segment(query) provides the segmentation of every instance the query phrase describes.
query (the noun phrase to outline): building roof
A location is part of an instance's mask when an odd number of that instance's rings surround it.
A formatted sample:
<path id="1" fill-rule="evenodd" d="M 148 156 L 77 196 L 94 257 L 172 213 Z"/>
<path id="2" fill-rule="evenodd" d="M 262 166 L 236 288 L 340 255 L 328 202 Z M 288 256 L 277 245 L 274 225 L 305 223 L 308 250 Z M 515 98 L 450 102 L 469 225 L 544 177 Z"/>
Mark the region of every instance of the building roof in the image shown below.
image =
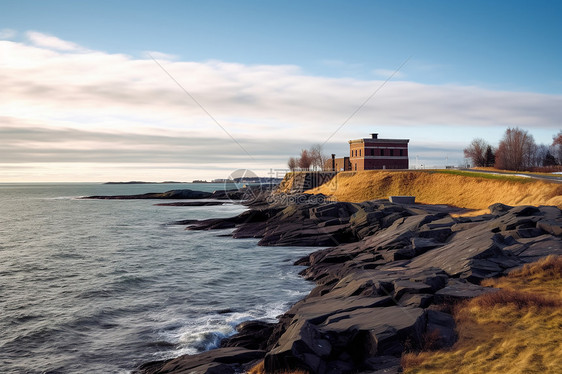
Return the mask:
<path id="1" fill-rule="evenodd" d="M 410 139 L 384 139 L 376 138 L 378 139 L 368 138 L 362 138 L 364 139 L 349 140 L 349 144 L 356 143 L 408 143 Z"/>

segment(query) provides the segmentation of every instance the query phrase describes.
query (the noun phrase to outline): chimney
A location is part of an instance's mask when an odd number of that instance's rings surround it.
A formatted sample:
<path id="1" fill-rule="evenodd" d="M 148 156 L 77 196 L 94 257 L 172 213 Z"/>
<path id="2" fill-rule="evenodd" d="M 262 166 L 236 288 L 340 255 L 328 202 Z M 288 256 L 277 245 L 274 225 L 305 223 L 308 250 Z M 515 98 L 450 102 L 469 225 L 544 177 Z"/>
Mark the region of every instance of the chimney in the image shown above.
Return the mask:
<path id="1" fill-rule="evenodd" d="M 332 171 L 335 171 L 335 156 L 336 156 L 335 154 L 331 154 L 332 160 Z"/>
<path id="2" fill-rule="evenodd" d="M 372 137 L 372 139 L 378 139 L 378 133 L 372 133 L 370 134 Z"/>

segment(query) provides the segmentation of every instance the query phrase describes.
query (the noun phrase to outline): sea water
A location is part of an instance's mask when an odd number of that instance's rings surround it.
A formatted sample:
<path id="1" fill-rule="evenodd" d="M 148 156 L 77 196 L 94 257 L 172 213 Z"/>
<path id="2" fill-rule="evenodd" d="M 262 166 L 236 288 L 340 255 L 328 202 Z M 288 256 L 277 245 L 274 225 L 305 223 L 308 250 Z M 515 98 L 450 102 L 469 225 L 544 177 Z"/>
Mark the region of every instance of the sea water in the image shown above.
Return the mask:
<path id="1" fill-rule="evenodd" d="M 221 339 L 234 333 L 237 324 L 250 319 L 271 321 L 310 291 L 312 284 L 298 277 L 299 268 L 291 264 L 313 250 L 305 247 L 259 247 L 256 239 L 234 239 L 229 236 L 230 230 L 208 231 L 186 231 L 185 226 L 171 224 L 177 220 L 227 217 L 241 213 L 247 208 L 231 201 L 227 205 L 196 207 L 154 206 L 163 200 L 88 200 L 79 197 L 94 195 L 136 194 L 186 188 L 207 191 L 224 188 L 214 184 L 141 184 L 116 185 L 95 184 L 0 184 L 0 373 L 126 373 L 145 362 L 196 353 L 217 347 Z"/>

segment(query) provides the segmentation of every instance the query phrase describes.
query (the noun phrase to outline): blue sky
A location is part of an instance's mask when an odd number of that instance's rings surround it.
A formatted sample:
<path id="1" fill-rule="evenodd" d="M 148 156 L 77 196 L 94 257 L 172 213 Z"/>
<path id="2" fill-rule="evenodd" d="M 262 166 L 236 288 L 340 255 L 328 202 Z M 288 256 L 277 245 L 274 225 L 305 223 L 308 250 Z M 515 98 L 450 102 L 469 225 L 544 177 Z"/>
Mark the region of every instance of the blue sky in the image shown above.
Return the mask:
<path id="1" fill-rule="evenodd" d="M 0 36 L 4 90 L 0 112 L 0 127 L 6 140 L 0 148 L 0 181 L 18 181 L 134 179 L 180 179 L 221 178 L 239 166 L 255 169 L 258 174 L 286 167 L 285 160 L 303 148 L 323 141 L 406 60 L 406 64 L 325 146 L 326 153 L 347 153 L 347 139 L 360 138 L 375 130 L 383 137 L 410 137 L 411 164 L 443 166 L 462 162 L 462 148 L 478 135 L 495 145 L 508 126 L 518 126 L 529 131 L 538 143 L 548 143 L 561 128 L 562 80 L 562 2 L 558 1 L 68 1 L 5 1 L 0 2 Z M 248 157 L 147 55 L 149 51 L 253 157 Z M 211 157 L 201 158 L 202 146 Z"/>

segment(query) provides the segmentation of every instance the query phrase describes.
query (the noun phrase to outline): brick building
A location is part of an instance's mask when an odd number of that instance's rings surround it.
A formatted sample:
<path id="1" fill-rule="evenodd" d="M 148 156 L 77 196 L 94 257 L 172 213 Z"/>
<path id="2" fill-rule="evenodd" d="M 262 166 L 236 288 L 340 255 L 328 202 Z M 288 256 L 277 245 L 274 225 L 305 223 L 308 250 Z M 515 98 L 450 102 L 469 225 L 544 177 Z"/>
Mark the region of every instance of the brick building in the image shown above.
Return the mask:
<path id="1" fill-rule="evenodd" d="M 332 154 L 332 158 L 326 161 L 326 162 L 324 166 L 324 170 L 341 171 L 350 171 L 351 167 L 350 158 L 348 157 L 339 158 L 335 158 L 335 154 Z"/>
<path id="2" fill-rule="evenodd" d="M 346 171 L 386 169 L 409 169 L 408 148 L 409 139 L 379 139 L 378 134 L 374 133 L 370 138 L 366 138 L 349 141 L 350 147 L 350 157 L 336 158 L 332 154 L 332 159 L 327 162 L 325 166 L 325 170 Z"/>
<path id="3" fill-rule="evenodd" d="M 350 148 L 350 161 L 352 170 L 398 169 L 409 169 L 408 150 L 409 139 L 379 139 L 378 134 L 374 133 L 368 138 L 353 140 L 349 140 Z"/>

